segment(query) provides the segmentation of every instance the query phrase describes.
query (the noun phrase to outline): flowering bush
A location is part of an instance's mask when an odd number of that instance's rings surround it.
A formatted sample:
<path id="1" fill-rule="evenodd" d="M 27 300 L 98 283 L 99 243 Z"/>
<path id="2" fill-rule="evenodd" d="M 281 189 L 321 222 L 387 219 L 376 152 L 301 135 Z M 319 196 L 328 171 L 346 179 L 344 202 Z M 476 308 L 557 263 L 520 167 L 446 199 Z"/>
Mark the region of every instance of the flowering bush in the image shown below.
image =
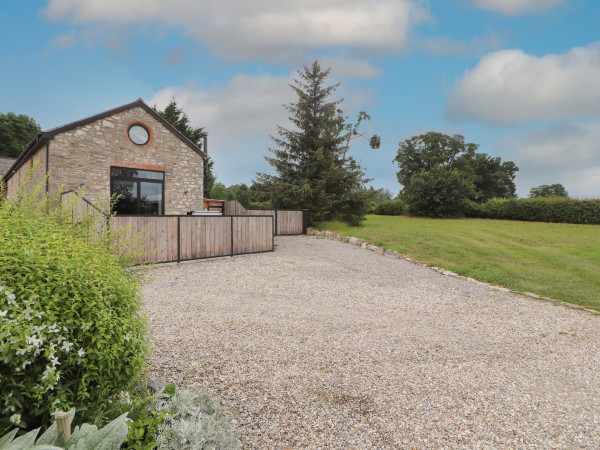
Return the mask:
<path id="1" fill-rule="evenodd" d="M 65 410 L 75 407 L 82 409 L 82 420 L 88 419 L 85 410 L 92 411 L 97 403 L 128 388 L 139 379 L 147 355 L 146 322 L 141 314 L 140 281 L 138 276 L 112 248 L 109 233 L 97 233 L 104 218 L 91 215 L 74 219 L 73 205 L 56 206 L 58 201 L 40 193 L 42 184 L 33 189 L 21 192 L 17 199 L 0 204 L 0 431 L 13 423 L 27 429 L 49 425 L 51 413 L 57 408 Z"/>

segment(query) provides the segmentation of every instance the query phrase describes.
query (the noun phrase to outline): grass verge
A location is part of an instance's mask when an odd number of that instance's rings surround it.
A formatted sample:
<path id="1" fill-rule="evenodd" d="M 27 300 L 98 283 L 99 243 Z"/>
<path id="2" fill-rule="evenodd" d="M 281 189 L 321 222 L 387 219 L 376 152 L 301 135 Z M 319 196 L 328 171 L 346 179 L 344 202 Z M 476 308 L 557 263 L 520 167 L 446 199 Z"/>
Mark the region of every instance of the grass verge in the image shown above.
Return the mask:
<path id="1" fill-rule="evenodd" d="M 380 216 L 370 215 L 361 227 L 352 227 L 336 222 L 323 223 L 319 228 L 338 232 L 347 236 L 354 236 L 384 247 L 392 249 L 429 265 L 441 267 L 459 274 L 520 291 L 529 292 L 600 310 L 600 226 L 479 219 L 440 219 L 412 218 L 401 216 Z"/>

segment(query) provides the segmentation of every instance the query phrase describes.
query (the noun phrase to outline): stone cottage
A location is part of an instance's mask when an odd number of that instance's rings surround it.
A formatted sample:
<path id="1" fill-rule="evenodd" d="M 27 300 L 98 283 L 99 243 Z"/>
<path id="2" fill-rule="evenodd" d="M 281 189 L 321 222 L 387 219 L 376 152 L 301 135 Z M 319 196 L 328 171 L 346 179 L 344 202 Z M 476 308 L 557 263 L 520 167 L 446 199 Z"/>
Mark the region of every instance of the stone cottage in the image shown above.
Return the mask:
<path id="1" fill-rule="evenodd" d="M 13 198 L 29 172 L 33 167 L 33 183 L 40 183 L 47 173 L 46 192 L 51 194 L 60 191 L 79 190 L 84 192 L 85 197 L 101 209 L 108 211 L 112 194 L 120 194 L 115 209 L 117 214 L 147 214 L 151 215 L 180 214 L 203 209 L 203 189 L 204 171 L 207 166 L 206 139 L 202 149 L 191 142 L 139 98 L 133 102 L 63 126 L 39 133 L 32 141 L 10 168 L 4 178 L 6 189 L 4 195 L 8 198 Z"/>

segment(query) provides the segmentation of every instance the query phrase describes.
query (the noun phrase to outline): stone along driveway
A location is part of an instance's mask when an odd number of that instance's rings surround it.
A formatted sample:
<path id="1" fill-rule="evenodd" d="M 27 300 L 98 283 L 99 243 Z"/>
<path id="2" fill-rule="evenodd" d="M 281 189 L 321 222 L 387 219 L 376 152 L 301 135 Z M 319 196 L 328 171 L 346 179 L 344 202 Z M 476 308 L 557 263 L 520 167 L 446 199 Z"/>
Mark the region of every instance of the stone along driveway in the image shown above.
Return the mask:
<path id="1" fill-rule="evenodd" d="M 234 414 L 245 447 L 280 447 L 396 448 L 401 447 L 590 447 L 600 447 L 600 316 L 493 290 L 482 285 L 442 275 L 430 269 L 398 259 L 382 256 L 349 244 L 303 236 L 277 238 L 275 252 L 152 268 L 153 280 L 144 287 L 145 300 L 153 334 L 154 355 L 150 363 L 153 375 L 173 382 L 183 377 L 188 384 L 205 384 Z"/>

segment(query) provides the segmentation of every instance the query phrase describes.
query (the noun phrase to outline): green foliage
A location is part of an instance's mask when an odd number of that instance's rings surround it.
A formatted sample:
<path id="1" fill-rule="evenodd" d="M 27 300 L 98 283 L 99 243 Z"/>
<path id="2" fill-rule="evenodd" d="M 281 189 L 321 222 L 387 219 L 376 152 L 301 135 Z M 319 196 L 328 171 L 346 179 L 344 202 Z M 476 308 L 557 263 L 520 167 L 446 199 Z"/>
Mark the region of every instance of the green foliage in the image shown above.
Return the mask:
<path id="1" fill-rule="evenodd" d="M 385 189 L 374 189 L 371 185 L 366 192 L 368 199 L 368 203 L 366 211 L 368 214 L 372 214 L 380 203 L 383 202 L 392 200 L 393 194 L 389 190 Z"/>
<path id="2" fill-rule="evenodd" d="M 382 215 L 400 215 L 404 214 L 405 205 L 404 205 L 403 201 L 399 199 L 393 200 L 388 200 L 378 203 L 373 212 L 373 214 Z"/>
<path id="3" fill-rule="evenodd" d="M 235 434 L 235 423 L 228 418 L 224 410 L 219 404 L 218 400 L 213 398 L 210 394 L 199 388 L 192 390 L 180 390 L 174 396 L 168 395 L 158 397 L 154 406 L 157 411 L 170 411 L 159 429 L 159 433 L 156 438 L 159 449 L 177 450 L 182 449 L 233 449 L 242 447 Z"/>
<path id="4" fill-rule="evenodd" d="M 127 414 L 123 414 L 99 430 L 95 425 L 85 424 L 76 427 L 65 444 L 64 439 L 64 432 L 58 432 L 57 422 L 53 424 L 35 441 L 40 429 L 38 428 L 15 439 L 17 428 L 0 438 L 0 448 L 8 450 L 26 450 L 30 449 L 43 450 L 69 449 L 76 450 L 110 450 L 120 448 L 126 437 L 128 428 L 125 422 Z M 75 415 L 75 408 L 69 412 L 71 421 Z"/>
<path id="5" fill-rule="evenodd" d="M 144 367 L 149 348 L 146 337 L 146 320 L 141 313 L 140 275 L 129 267 L 128 259 L 118 255 L 112 246 L 110 233 L 101 233 L 106 217 L 92 214 L 74 219 L 73 205 L 59 205 L 59 197 L 50 198 L 42 193 L 43 182 L 31 190 L 26 185 L 16 199 L 0 203 L 0 387 L 0 430 L 11 423 L 10 416 L 19 415 L 18 425 L 25 429 L 48 425 L 51 413 L 56 409 L 76 407 L 84 413 L 83 419 L 104 399 L 127 389 L 138 379 Z"/>
<path id="6" fill-rule="evenodd" d="M 0 157 L 17 158 L 35 136 L 42 130 L 34 119 L 25 115 L 17 115 L 10 112 L 6 114 L 0 114 Z"/>
<path id="7" fill-rule="evenodd" d="M 159 393 L 154 395 L 148 391 L 133 401 L 129 409 L 128 414 L 131 421 L 128 422 L 129 432 L 122 448 L 130 450 L 149 450 L 157 447 L 156 436 L 158 435 L 160 427 L 166 418 L 169 411 L 165 409 L 161 410 L 157 410 L 154 406 L 154 402 L 159 398 L 164 399 L 171 398 L 175 395 L 176 389 L 175 384 L 170 384 Z"/>
<path id="8" fill-rule="evenodd" d="M 427 171 L 423 170 L 413 175 L 410 183 L 403 191 L 403 199 L 407 205 L 408 212 L 412 215 L 436 218 L 451 217 L 462 217 L 470 211 L 471 207 L 470 199 L 473 195 L 475 189 L 471 181 L 456 169 L 440 166 L 436 166 Z"/>
<path id="9" fill-rule="evenodd" d="M 550 185 L 540 185 L 542 186 L 532 188 L 529 193 L 529 198 L 536 197 L 568 197 L 568 193 L 562 184 L 554 184 Z"/>
<path id="10" fill-rule="evenodd" d="M 330 70 L 322 70 L 317 60 L 309 68 L 305 66 L 303 71 L 298 71 L 299 78 L 294 80 L 292 87 L 299 100 L 284 107 L 290 114 L 291 130 L 278 126 L 278 137 L 272 137 L 276 148 L 269 149 L 275 156 L 266 158 L 278 175 L 259 174 L 253 188 L 257 194 L 256 200 L 271 202 L 275 208 L 308 209 L 308 224 L 336 219 L 355 224 L 362 222 L 368 203 L 368 196 L 363 185 L 367 182 L 363 170 L 355 160 L 347 155 L 351 139 L 363 135 L 358 131 L 362 121 L 371 119 L 365 112 L 361 112 L 354 124 L 347 123 L 347 118 L 339 107 L 341 100 L 331 102 L 330 97 L 338 86 L 325 84 Z M 380 145 L 379 139 L 375 137 L 369 141 L 375 149 Z"/>
<path id="11" fill-rule="evenodd" d="M 492 157 L 484 153 L 477 153 L 478 145 L 471 143 L 465 143 L 463 136 L 459 135 L 450 136 L 440 133 L 430 132 L 422 135 L 415 136 L 400 143 L 398 152 L 394 160 L 398 163 L 399 169 L 397 176 L 398 180 L 404 187 L 403 193 L 410 192 L 413 181 L 419 179 L 419 184 L 423 182 L 423 173 L 435 170 L 440 170 L 436 178 L 448 178 L 443 172 L 458 171 L 465 182 L 471 186 L 467 189 L 463 188 L 459 189 L 465 196 L 462 202 L 455 198 L 454 200 L 460 208 L 455 211 L 444 211 L 443 216 L 462 216 L 466 211 L 465 204 L 469 201 L 481 203 L 495 197 L 502 198 L 515 197 L 515 189 L 514 179 L 518 168 L 512 161 L 502 162 L 500 157 Z M 429 198 L 425 196 L 423 190 L 417 198 L 420 206 L 414 206 L 413 211 L 429 211 L 426 215 L 430 215 L 439 209 L 437 203 L 440 199 L 440 195 L 431 189 Z M 458 192 L 455 182 L 455 188 L 450 197 L 454 198 Z M 424 205 L 428 201 L 430 205 Z"/>
<path id="12" fill-rule="evenodd" d="M 564 197 L 534 197 L 522 199 L 493 199 L 476 207 L 472 213 L 474 217 L 527 221 L 572 223 L 577 224 L 600 224 L 600 200 L 577 200 Z"/>
<path id="13" fill-rule="evenodd" d="M 221 200 L 238 200 L 245 208 L 249 208 L 253 197 L 251 189 L 245 184 L 238 184 L 227 187 L 220 183 L 217 183 L 214 187 L 211 193 L 211 198 Z"/>
<path id="14" fill-rule="evenodd" d="M 190 125 L 188 115 L 177 104 L 176 99 L 172 98 L 168 105 L 162 110 L 158 109 L 157 104 L 152 107 L 160 116 L 166 120 L 188 139 L 198 147 L 202 149 L 204 137 L 207 135 L 203 127 L 196 128 Z M 213 161 L 209 159 L 206 163 L 207 165 L 204 178 L 204 198 L 211 198 L 211 192 L 216 181 L 216 177 L 213 171 Z"/>

